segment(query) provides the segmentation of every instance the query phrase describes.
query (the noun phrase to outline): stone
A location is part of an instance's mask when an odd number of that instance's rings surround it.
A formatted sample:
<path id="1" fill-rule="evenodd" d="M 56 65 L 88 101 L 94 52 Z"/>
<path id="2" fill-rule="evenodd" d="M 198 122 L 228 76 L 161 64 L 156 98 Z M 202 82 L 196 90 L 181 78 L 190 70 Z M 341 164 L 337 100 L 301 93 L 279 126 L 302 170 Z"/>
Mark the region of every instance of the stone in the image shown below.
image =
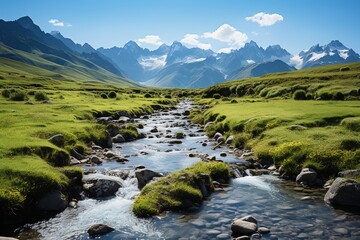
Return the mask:
<path id="1" fill-rule="evenodd" d="M 122 111 L 119 111 L 117 115 L 120 117 L 124 116 L 125 117 L 131 118 L 131 115 L 129 114 L 130 113 L 124 110 L 120 110 Z"/>
<path id="2" fill-rule="evenodd" d="M 335 228 L 334 231 L 341 234 L 347 235 L 349 232 L 346 228 Z"/>
<path id="3" fill-rule="evenodd" d="M 203 148 L 204 147 L 207 146 L 207 143 L 203 142 L 205 143 L 202 143 Z"/>
<path id="4" fill-rule="evenodd" d="M 117 155 L 113 152 L 111 151 L 106 151 L 105 153 L 104 151 L 104 156 L 108 157 L 106 158 L 111 158 Z"/>
<path id="5" fill-rule="evenodd" d="M 84 183 L 83 187 L 85 191 L 89 196 L 93 198 L 104 197 L 114 196 L 115 194 L 121 186 L 118 182 L 112 180 L 104 179 L 89 179 L 91 180 L 86 180 L 85 185 Z"/>
<path id="6" fill-rule="evenodd" d="M 70 155 L 75 158 L 79 160 L 82 160 L 87 158 L 83 155 L 79 153 L 74 149 L 71 149 L 70 151 Z"/>
<path id="7" fill-rule="evenodd" d="M 139 189 L 141 189 L 148 183 L 156 177 L 162 177 L 163 175 L 161 174 L 145 168 L 143 169 L 139 169 L 135 171 L 135 175 L 138 181 L 138 185 Z"/>
<path id="8" fill-rule="evenodd" d="M 91 163 L 96 164 L 98 165 L 102 163 L 102 160 L 97 156 L 94 155 L 90 157 L 90 159 Z"/>
<path id="9" fill-rule="evenodd" d="M 250 240 L 251 238 L 250 237 L 245 235 L 246 236 L 241 236 L 234 239 L 236 240 Z"/>
<path id="10" fill-rule="evenodd" d="M 255 223 L 239 219 L 237 220 L 236 220 L 232 223 L 231 228 L 233 235 L 237 235 L 251 234 L 255 233 L 257 229 L 257 225 Z"/>
<path id="11" fill-rule="evenodd" d="M 125 138 L 120 134 L 117 134 L 116 136 L 112 138 L 112 141 L 115 143 L 121 143 L 125 142 Z"/>
<path id="12" fill-rule="evenodd" d="M 73 157 L 70 157 L 70 165 L 76 165 L 81 163 L 79 160 Z"/>
<path id="13" fill-rule="evenodd" d="M 107 124 L 111 122 L 113 119 L 112 117 L 100 117 L 96 119 L 97 123 L 103 124 Z"/>
<path id="14" fill-rule="evenodd" d="M 115 230 L 115 229 L 103 224 L 94 224 L 87 231 L 90 237 L 93 238 L 101 236 L 111 232 Z"/>
<path id="15" fill-rule="evenodd" d="M 220 155 L 222 157 L 226 157 L 228 155 L 224 152 L 221 152 Z"/>
<path id="16" fill-rule="evenodd" d="M 257 224 L 257 221 L 253 216 L 250 215 L 240 218 L 240 220 L 250 222 L 256 224 Z"/>
<path id="17" fill-rule="evenodd" d="M 259 227 L 258 230 L 259 233 L 262 234 L 266 234 L 270 233 L 270 229 L 265 227 Z"/>
<path id="18" fill-rule="evenodd" d="M 41 210 L 45 211 L 49 211 L 60 212 L 66 209 L 67 205 L 67 199 L 65 195 L 63 194 L 58 190 L 52 190 L 44 195 L 37 203 L 36 206 Z"/>
<path id="19" fill-rule="evenodd" d="M 356 206 L 360 207 L 360 182 L 354 180 L 342 178 L 336 178 L 329 189 L 325 195 L 324 200 L 326 203 L 335 205 Z"/>
<path id="20" fill-rule="evenodd" d="M 224 136 L 220 133 L 219 132 L 215 133 L 215 134 L 213 138 L 216 140 L 219 140 L 217 139 Z"/>
<path id="21" fill-rule="evenodd" d="M 167 143 L 171 144 L 182 144 L 182 141 L 178 140 L 172 140 Z"/>
<path id="22" fill-rule="evenodd" d="M 62 148 L 63 147 L 65 142 L 64 135 L 62 134 L 59 134 L 55 135 L 49 138 L 48 141 L 57 146 Z"/>
<path id="23" fill-rule="evenodd" d="M 290 128 L 290 130 L 297 130 L 302 131 L 300 130 L 305 130 L 308 128 L 302 125 L 291 125 Z"/>
<path id="24" fill-rule="evenodd" d="M 126 123 L 130 122 L 131 119 L 128 117 L 123 116 L 119 117 L 119 119 L 117 121 L 117 122 L 122 123 Z"/>
<path id="25" fill-rule="evenodd" d="M 18 240 L 18 238 L 6 237 L 0 236 L 0 240 Z"/>
<path id="26" fill-rule="evenodd" d="M 182 115 L 187 116 L 191 115 L 190 114 L 190 111 L 189 110 L 185 110 L 182 114 Z"/>
<path id="27" fill-rule="evenodd" d="M 315 170 L 308 168 L 303 168 L 299 174 L 298 174 L 296 178 L 296 182 L 304 182 L 306 184 L 313 184 L 316 180 L 317 174 Z"/>
<path id="28" fill-rule="evenodd" d="M 254 176 L 267 175 L 271 174 L 270 173 L 270 170 L 266 169 L 249 169 L 250 174 Z"/>
<path id="29" fill-rule="evenodd" d="M 157 127 L 155 127 L 149 131 L 152 133 L 157 133 L 158 131 Z"/>
<path id="30" fill-rule="evenodd" d="M 222 136 L 217 139 L 217 143 L 222 144 L 225 142 L 224 136 L 223 138 Z"/>
<path id="31" fill-rule="evenodd" d="M 232 144 L 232 143 L 234 139 L 235 138 L 231 135 L 226 139 L 225 144 L 230 144 L 228 145 Z"/>
<path id="32" fill-rule="evenodd" d="M 342 171 L 338 173 L 338 177 L 349 178 L 355 178 L 360 177 L 360 169 L 355 169 L 353 170 L 348 170 Z"/>

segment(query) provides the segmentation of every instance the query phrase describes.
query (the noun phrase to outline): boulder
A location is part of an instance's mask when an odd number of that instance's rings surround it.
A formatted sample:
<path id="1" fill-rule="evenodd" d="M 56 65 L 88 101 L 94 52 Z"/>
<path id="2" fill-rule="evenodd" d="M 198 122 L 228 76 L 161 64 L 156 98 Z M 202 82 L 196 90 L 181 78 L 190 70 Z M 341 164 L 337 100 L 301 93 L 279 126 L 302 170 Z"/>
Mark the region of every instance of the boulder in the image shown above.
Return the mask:
<path id="1" fill-rule="evenodd" d="M 87 158 L 83 155 L 79 153 L 74 149 L 71 149 L 70 151 L 70 155 L 75 158 L 79 160 L 82 160 Z"/>
<path id="2" fill-rule="evenodd" d="M 104 156 L 108 157 L 106 158 L 111 158 L 117 155 L 113 152 L 109 150 L 109 151 L 104 152 Z"/>
<path id="3" fill-rule="evenodd" d="M 226 157 L 228 155 L 224 152 L 221 152 L 220 155 L 222 157 Z"/>
<path id="4" fill-rule="evenodd" d="M 138 181 L 138 185 L 139 189 L 141 189 L 155 177 L 162 177 L 163 175 L 159 173 L 153 171 L 145 168 L 141 169 L 139 169 L 135 171 L 135 175 Z"/>
<path id="5" fill-rule="evenodd" d="M 258 230 L 259 233 L 262 234 L 266 234 L 270 233 L 270 229 L 265 227 L 259 227 Z"/>
<path id="6" fill-rule="evenodd" d="M 324 200 L 326 203 L 336 205 L 355 206 L 360 207 L 360 182 L 354 180 L 343 178 L 336 178 L 329 189 L 325 195 Z"/>
<path id="7" fill-rule="evenodd" d="M 213 138 L 216 140 L 219 140 L 217 139 L 224 136 L 220 133 L 219 132 L 215 133 L 215 134 Z"/>
<path id="8" fill-rule="evenodd" d="M 232 143 L 234 139 L 235 138 L 231 135 L 226 139 L 225 144 L 230 144 L 228 145 L 232 144 Z"/>
<path id="9" fill-rule="evenodd" d="M 185 110 L 182 114 L 182 115 L 187 116 L 191 115 L 190 114 L 190 111 L 189 110 Z"/>
<path id="10" fill-rule="evenodd" d="M 149 131 L 152 133 L 157 133 L 158 131 L 157 127 L 155 127 Z"/>
<path id="11" fill-rule="evenodd" d="M 124 116 L 125 117 L 131 118 L 131 116 L 127 111 L 123 110 L 119 111 L 117 115 L 120 117 Z"/>
<path id="12" fill-rule="evenodd" d="M 115 230 L 115 229 L 103 224 L 94 224 L 87 231 L 90 237 L 93 238 L 101 236 L 111 232 Z"/>
<path id="13" fill-rule="evenodd" d="M 131 119 L 128 117 L 123 116 L 119 117 L 119 118 L 117 122 L 122 123 L 126 123 L 130 122 Z"/>
<path id="14" fill-rule="evenodd" d="M 112 138 L 112 141 L 115 143 L 121 143 L 125 142 L 125 138 L 120 134 L 117 134 L 116 136 Z"/>
<path id="15" fill-rule="evenodd" d="M 90 159 L 91 163 L 96 164 L 98 165 L 102 163 L 102 160 L 97 156 L 94 155 L 90 157 Z"/>
<path id="16" fill-rule="evenodd" d="M 55 135 L 49 138 L 48 141 L 57 146 L 62 148 L 63 147 L 65 142 L 64 135 L 60 134 L 56 134 L 58 135 Z"/>
<path id="17" fill-rule="evenodd" d="M 298 174 L 296 178 L 296 182 L 303 182 L 307 184 L 311 184 L 315 182 L 316 181 L 317 173 L 316 174 L 315 170 L 308 168 L 303 168 L 299 174 Z"/>
<path id="18" fill-rule="evenodd" d="M 36 205 L 40 210 L 47 211 L 61 212 L 62 211 L 67 208 L 67 199 L 65 195 L 63 194 L 58 190 L 54 190 L 47 193 L 38 201 Z"/>
<path id="19" fill-rule="evenodd" d="M 257 224 L 257 221 L 253 216 L 249 215 L 244 217 L 243 217 L 238 220 L 240 220 L 250 222 L 256 224 Z"/>
<path id="20" fill-rule="evenodd" d="M 91 180 L 86 180 L 84 185 L 83 186 L 84 189 L 87 194 L 91 197 L 95 198 L 102 197 L 106 197 L 115 195 L 115 194 L 121 186 L 118 182 L 112 180 L 106 179 L 89 179 Z"/>
<path id="21" fill-rule="evenodd" d="M 257 229 L 257 225 L 254 223 L 238 219 L 238 220 L 233 221 L 232 226 L 231 224 L 231 229 L 234 236 L 238 236 L 251 234 L 255 233 Z"/>

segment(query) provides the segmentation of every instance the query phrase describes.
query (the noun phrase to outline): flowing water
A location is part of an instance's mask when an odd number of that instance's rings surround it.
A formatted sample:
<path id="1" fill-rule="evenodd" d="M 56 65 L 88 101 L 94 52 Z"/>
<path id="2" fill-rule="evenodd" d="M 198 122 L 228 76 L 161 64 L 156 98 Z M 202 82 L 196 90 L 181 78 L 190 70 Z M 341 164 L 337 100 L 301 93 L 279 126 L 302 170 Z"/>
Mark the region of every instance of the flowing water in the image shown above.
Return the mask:
<path id="1" fill-rule="evenodd" d="M 92 224 L 99 223 L 107 224 L 117 230 L 98 239 L 231 239 L 231 233 L 230 226 L 233 219 L 248 215 L 252 215 L 258 220 L 259 226 L 269 227 L 272 233 L 261 235 L 265 239 L 360 239 L 360 214 L 337 210 L 323 203 L 324 191 L 307 189 L 269 175 L 251 176 L 233 179 L 229 187 L 223 191 L 213 193 L 209 199 L 205 201 L 199 211 L 183 213 L 167 213 L 161 216 L 150 219 L 138 219 L 132 214 L 131 209 L 135 197 L 139 192 L 136 179 L 131 177 L 123 180 L 116 178 L 122 185 L 115 197 L 100 200 L 90 199 L 79 201 L 79 208 L 75 209 L 69 208 L 52 219 L 27 226 L 29 230 L 20 235 L 20 239 L 88 239 L 86 231 Z M 129 169 L 131 176 L 135 167 L 141 165 L 158 172 L 168 173 L 182 169 L 200 160 L 199 158 L 189 157 L 189 153 L 205 153 L 228 162 L 237 162 L 242 161 L 230 153 L 225 157 L 220 157 L 220 153 L 226 151 L 222 149 L 212 150 L 214 143 L 209 142 L 207 146 L 201 145 L 208 140 L 200 128 L 190 123 L 187 118 L 179 114 L 191 108 L 190 102 L 185 101 L 178 104 L 177 109 L 152 115 L 149 119 L 138 119 L 146 126 L 141 131 L 148 134 L 148 138 L 113 146 L 113 151 L 121 156 L 128 158 L 129 162 L 125 164 L 114 162 L 104 162 L 101 166 L 89 167 L 101 172 L 110 170 Z M 174 134 L 181 131 L 187 135 L 181 144 L 168 144 L 172 139 L 165 136 Z M 100 173 L 96 173 L 85 177 L 95 177 L 110 178 Z M 156 126 L 159 132 L 155 133 L 149 133 Z"/>

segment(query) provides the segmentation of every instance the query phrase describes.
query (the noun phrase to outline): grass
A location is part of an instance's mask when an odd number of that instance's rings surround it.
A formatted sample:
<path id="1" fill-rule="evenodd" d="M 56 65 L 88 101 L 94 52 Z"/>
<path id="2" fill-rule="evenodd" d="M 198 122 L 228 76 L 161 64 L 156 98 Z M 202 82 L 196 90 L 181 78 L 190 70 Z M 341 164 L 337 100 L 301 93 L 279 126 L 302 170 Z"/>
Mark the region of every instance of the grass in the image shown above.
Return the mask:
<path id="1" fill-rule="evenodd" d="M 360 101 L 309 101 L 256 99 L 249 100 L 238 98 L 238 103 L 228 103 L 211 101 L 212 107 L 204 113 L 204 119 L 209 121 L 220 115 L 226 116 L 223 120 L 216 123 L 207 129 L 207 133 L 211 136 L 218 131 L 228 135 L 235 135 L 234 146 L 252 149 L 260 160 L 269 160 L 278 167 L 282 166 L 291 175 L 297 174 L 302 167 L 313 167 L 326 176 L 335 175 L 338 171 L 360 167 L 360 133 L 358 129 L 360 110 Z M 292 127 L 294 125 L 300 125 L 300 128 Z"/>
<path id="2" fill-rule="evenodd" d="M 157 215 L 162 212 L 168 210 L 172 210 L 176 211 L 188 208 L 189 206 L 200 205 L 204 197 L 200 190 L 201 174 L 204 173 L 209 175 L 212 180 L 229 181 L 230 173 L 228 165 L 221 162 L 199 162 L 183 170 L 173 173 L 154 182 L 144 187 L 138 197 L 137 197 L 133 206 L 133 211 L 136 216 L 144 218 L 145 217 L 151 217 Z M 204 183 L 207 189 L 212 190 L 213 188 L 211 179 L 210 181 Z"/>
<path id="3" fill-rule="evenodd" d="M 107 148 L 109 136 L 106 131 L 106 125 L 96 124 L 96 117 L 105 116 L 118 117 L 118 111 L 126 111 L 133 116 L 150 113 L 155 109 L 171 105 L 176 99 L 168 99 L 162 96 L 169 94 L 170 90 L 164 90 L 154 94 L 152 98 L 144 98 L 144 89 L 125 88 L 121 85 L 111 85 L 107 83 L 92 82 L 88 80 L 74 80 L 58 79 L 53 76 L 44 77 L 45 73 L 38 69 L 38 76 L 32 66 L 22 64 L 17 67 L 17 63 L 6 60 L 0 67 L 0 92 L 12 89 L 16 92 L 22 92 L 26 94 L 26 100 L 34 104 L 27 104 L 23 101 L 14 101 L 5 96 L 0 95 L 0 202 L 2 207 L 0 217 L 6 219 L 7 214 L 14 215 L 19 210 L 31 205 L 40 195 L 51 189 L 60 189 L 64 192 L 69 187 L 70 179 L 81 174 L 78 169 L 68 168 L 70 149 L 86 149 L 86 145 L 92 142 Z M 65 137 L 65 148 L 60 148 L 48 142 L 47 138 L 60 133 Z M 139 136 L 134 126 L 129 126 L 124 130 L 130 138 Z M 49 99 L 49 104 L 42 103 L 39 99 Z M 106 99 L 101 98 L 102 93 L 112 96 Z"/>

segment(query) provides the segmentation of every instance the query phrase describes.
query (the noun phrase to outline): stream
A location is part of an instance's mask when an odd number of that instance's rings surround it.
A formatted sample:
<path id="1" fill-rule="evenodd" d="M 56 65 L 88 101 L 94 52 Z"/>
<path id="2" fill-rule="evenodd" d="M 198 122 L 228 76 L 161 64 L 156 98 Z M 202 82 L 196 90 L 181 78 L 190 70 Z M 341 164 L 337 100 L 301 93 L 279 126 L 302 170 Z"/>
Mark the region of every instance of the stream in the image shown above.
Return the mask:
<path id="1" fill-rule="evenodd" d="M 249 215 L 255 216 L 260 226 L 270 227 L 271 233 L 262 235 L 262 239 L 360 239 L 360 213 L 351 213 L 333 208 L 324 203 L 323 198 L 325 191 L 318 189 L 306 189 L 294 183 L 285 181 L 270 175 L 250 176 L 233 179 L 229 187 L 222 191 L 212 193 L 211 197 L 203 203 L 199 211 L 192 212 L 168 213 L 149 219 L 138 219 L 132 214 L 131 210 L 134 198 L 139 192 L 136 178 L 129 177 L 124 180 L 118 179 L 122 185 L 115 197 L 98 200 L 88 198 L 78 202 L 78 209 L 68 208 L 63 212 L 48 220 L 26 226 L 27 230 L 20 234 L 19 239 L 89 239 L 87 230 L 92 224 L 101 223 L 112 227 L 117 230 L 99 238 L 104 240 L 113 239 L 231 239 L 231 233 L 230 226 L 233 219 Z M 213 150 L 214 142 L 210 141 L 199 127 L 192 124 L 182 113 L 191 108 L 191 102 L 183 101 L 178 104 L 176 109 L 153 114 L 147 119 L 135 119 L 139 123 L 144 124 L 144 129 L 138 130 L 147 134 L 147 138 L 120 144 L 114 144 L 112 151 L 121 156 L 130 160 L 124 164 L 116 162 L 106 162 L 98 166 L 85 167 L 85 170 L 94 169 L 98 174 L 103 176 L 101 172 L 128 169 L 131 177 L 136 166 L 142 165 L 149 169 L 166 174 L 185 168 L 201 160 L 196 157 L 189 157 L 190 153 L 208 154 L 226 162 L 236 162 L 243 161 L 231 154 L 231 150 L 222 148 Z M 173 135 L 177 132 L 182 132 L 186 135 L 181 144 L 168 144 L 171 139 L 168 135 Z M 155 126 L 159 129 L 157 133 L 149 133 Z M 226 158 L 219 155 L 223 152 L 227 152 Z M 207 146 L 203 146 L 204 142 L 208 142 Z"/>

